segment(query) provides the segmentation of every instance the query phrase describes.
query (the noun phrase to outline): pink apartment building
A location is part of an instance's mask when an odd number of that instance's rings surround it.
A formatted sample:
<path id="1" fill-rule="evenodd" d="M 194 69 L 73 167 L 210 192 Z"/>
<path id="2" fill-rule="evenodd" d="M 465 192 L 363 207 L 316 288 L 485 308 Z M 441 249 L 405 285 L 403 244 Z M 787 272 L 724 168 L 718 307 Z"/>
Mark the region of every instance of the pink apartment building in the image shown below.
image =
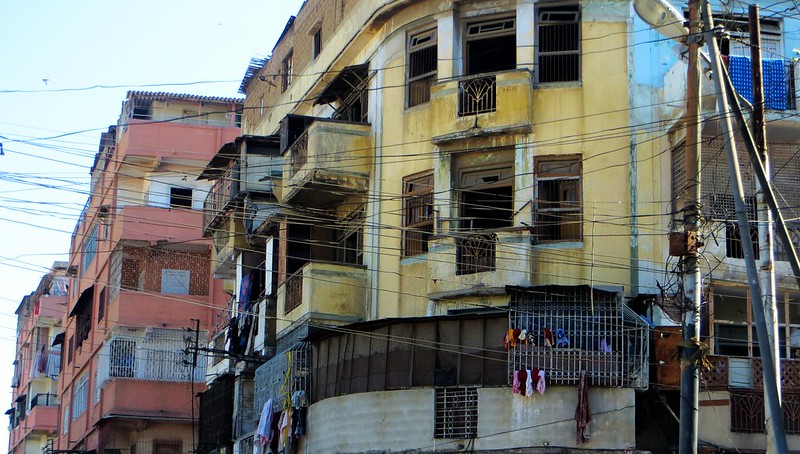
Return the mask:
<path id="1" fill-rule="evenodd" d="M 14 370 L 12 382 L 12 406 L 6 413 L 10 418 L 9 454 L 39 454 L 44 450 L 52 447 L 56 434 L 58 415 L 57 380 L 60 369 L 60 347 L 51 345 L 60 331 L 61 319 L 68 302 L 67 262 L 55 262 L 50 270 L 41 280 L 36 290 L 23 299 L 16 312 L 18 318 Z"/>
<path id="2" fill-rule="evenodd" d="M 56 341 L 62 345 L 62 369 L 57 390 L 60 401 L 55 451 L 178 454 L 192 451 L 196 437 L 196 394 L 205 388 L 205 361 L 194 356 L 192 347 L 205 345 L 206 334 L 229 299 L 220 281 L 211 277 L 212 242 L 202 238 L 202 206 L 210 185 L 196 178 L 222 145 L 238 137 L 241 105 L 240 99 L 144 92 L 128 92 L 118 124 L 103 135 L 91 173 L 91 194 L 73 234 L 69 266 L 71 283 L 63 320 L 63 332 Z"/>

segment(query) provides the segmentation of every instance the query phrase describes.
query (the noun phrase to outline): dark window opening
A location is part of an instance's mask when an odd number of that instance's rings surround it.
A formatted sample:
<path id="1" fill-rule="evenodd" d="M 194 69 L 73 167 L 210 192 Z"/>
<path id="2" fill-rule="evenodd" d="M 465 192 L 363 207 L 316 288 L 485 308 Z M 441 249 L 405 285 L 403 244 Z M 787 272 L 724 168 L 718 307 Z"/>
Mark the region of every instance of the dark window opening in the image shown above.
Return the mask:
<path id="1" fill-rule="evenodd" d="M 321 28 L 315 32 L 313 36 L 312 51 L 313 58 L 317 58 L 321 51 L 322 47 L 322 43 Z"/>
<path id="2" fill-rule="evenodd" d="M 436 81 L 437 75 L 438 52 L 437 37 L 436 30 L 431 30 L 409 37 L 408 48 L 408 73 L 407 104 L 409 108 L 430 101 L 430 86 Z"/>
<path id="3" fill-rule="evenodd" d="M 539 8 L 537 26 L 538 63 L 537 67 L 538 81 L 542 83 L 580 81 L 580 24 L 580 14 L 578 5 L 561 5 L 557 6 Z"/>
<path id="4" fill-rule="evenodd" d="M 743 248 L 741 231 L 737 223 L 727 222 L 726 225 L 726 257 L 741 259 L 745 258 Z M 758 260 L 760 256 L 758 242 L 758 228 L 754 226 L 750 226 L 750 240 L 752 244 L 755 259 Z"/>
<path id="5" fill-rule="evenodd" d="M 148 120 L 152 119 L 152 99 L 145 99 L 135 98 L 133 102 L 133 112 L 132 117 L 135 119 L 139 119 Z"/>
<path id="6" fill-rule="evenodd" d="M 513 189 L 510 185 L 500 187 L 490 187 L 473 190 L 462 190 L 460 203 L 462 208 L 460 217 L 463 227 L 467 230 L 491 230 L 511 226 L 513 210 Z"/>
<path id="7" fill-rule="evenodd" d="M 192 208 L 192 189 L 190 188 L 170 187 L 170 208 Z"/>
<path id="8" fill-rule="evenodd" d="M 282 62 L 281 71 L 282 76 L 281 79 L 281 92 L 285 92 L 287 88 L 291 85 L 293 78 L 293 53 L 290 51 L 288 55 L 286 56 Z"/>
<path id="9" fill-rule="evenodd" d="M 98 306 L 98 316 L 97 318 L 98 322 L 103 320 L 105 314 L 105 310 L 107 303 L 107 294 L 106 287 L 103 287 L 99 295 Z"/>
<path id="10" fill-rule="evenodd" d="M 516 68 L 516 40 L 515 19 L 510 18 L 471 23 L 467 26 L 466 49 L 466 75 L 496 72 Z"/>

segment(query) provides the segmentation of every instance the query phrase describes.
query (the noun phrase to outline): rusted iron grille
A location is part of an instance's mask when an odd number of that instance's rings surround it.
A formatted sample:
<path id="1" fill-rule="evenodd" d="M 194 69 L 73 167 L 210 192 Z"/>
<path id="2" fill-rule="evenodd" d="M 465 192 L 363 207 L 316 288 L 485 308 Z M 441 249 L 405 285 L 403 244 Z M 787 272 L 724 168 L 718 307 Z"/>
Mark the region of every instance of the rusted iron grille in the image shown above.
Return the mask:
<path id="1" fill-rule="evenodd" d="M 214 182 L 204 202 L 204 227 L 208 227 L 214 222 L 216 218 L 223 210 L 227 204 L 233 197 L 233 182 L 239 177 L 234 173 L 234 169 L 227 169 L 219 179 Z"/>
<path id="2" fill-rule="evenodd" d="M 765 431 L 765 422 L 764 397 L 762 392 L 730 392 L 731 432 L 754 433 L 760 433 Z M 783 394 L 782 401 L 784 425 L 787 434 L 800 434 L 800 394 L 787 394 Z"/>
<path id="3" fill-rule="evenodd" d="M 508 384 L 512 383 L 514 370 L 533 369 L 545 370 L 548 385 L 578 385 L 581 371 L 586 371 L 592 385 L 610 387 L 628 387 L 643 389 L 648 386 L 648 327 L 632 310 L 625 306 L 615 293 L 581 287 L 548 287 L 512 290 L 509 317 L 509 329 L 527 329 L 528 344 L 519 343 L 508 350 Z M 552 339 L 553 346 L 547 346 L 546 339 Z"/>
<path id="4" fill-rule="evenodd" d="M 456 274 L 461 275 L 472 274 L 489 271 L 493 271 L 495 268 L 496 248 L 497 238 L 495 234 L 480 234 L 462 238 L 456 238 Z"/>
<path id="5" fill-rule="evenodd" d="M 468 439 L 477 437 L 478 417 L 478 393 L 476 387 L 453 387 L 451 388 L 436 388 L 435 393 L 436 397 L 435 408 L 435 425 L 434 438 L 443 439 Z"/>
<path id="6" fill-rule="evenodd" d="M 466 116 L 496 111 L 496 78 L 494 75 L 465 78 L 459 81 L 459 108 L 458 112 L 459 116 Z"/>
<path id="7" fill-rule="evenodd" d="M 800 391 L 800 360 L 794 359 L 782 359 L 780 363 L 780 375 L 781 389 L 791 391 Z M 763 368 L 762 359 L 759 357 L 753 357 L 751 360 L 751 366 L 754 388 L 763 388 L 764 384 Z"/>
<path id="8" fill-rule="evenodd" d="M 708 369 L 701 369 L 701 386 L 708 389 L 726 389 L 729 384 L 729 358 L 725 356 L 710 355 L 705 357 L 710 363 Z"/>
<path id="9" fill-rule="evenodd" d="M 291 173 L 290 177 L 292 177 L 308 162 L 308 129 L 303 134 L 299 136 L 290 149 L 290 165 Z"/>
<path id="10" fill-rule="evenodd" d="M 302 268 L 290 276 L 286 281 L 284 285 L 285 287 L 285 314 L 287 314 L 297 307 L 302 303 L 303 293 L 302 289 L 303 285 L 303 270 Z"/>

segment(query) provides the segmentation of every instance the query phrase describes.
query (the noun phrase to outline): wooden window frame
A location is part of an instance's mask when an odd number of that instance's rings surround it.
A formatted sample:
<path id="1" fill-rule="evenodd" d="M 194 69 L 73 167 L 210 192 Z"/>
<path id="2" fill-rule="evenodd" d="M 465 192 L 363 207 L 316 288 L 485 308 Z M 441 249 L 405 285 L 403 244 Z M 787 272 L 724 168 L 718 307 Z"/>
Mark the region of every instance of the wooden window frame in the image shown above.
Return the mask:
<path id="1" fill-rule="evenodd" d="M 430 98 L 430 87 L 437 80 L 438 72 L 438 31 L 434 28 L 409 34 L 407 39 L 406 60 L 406 107 L 409 108 L 429 102 Z M 430 57 L 431 51 L 433 55 L 433 62 L 432 69 L 425 72 L 419 72 L 414 69 L 419 66 L 427 66 L 425 65 L 413 65 L 420 60 L 414 57 Z"/>
<path id="2" fill-rule="evenodd" d="M 583 240 L 583 201 L 582 188 L 583 184 L 582 169 L 582 155 L 549 155 L 534 159 L 535 189 L 535 214 L 536 242 L 570 242 Z M 542 220 L 543 216 L 553 215 L 549 213 L 562 213 L 577 216 L 577 235 L 563 237 L 561 227 L 557 227 L 559 232 L 558 238 L 554 237 L 551 232 L 543 233 Z M 566 182 L 568 181 L 577 181 L 577 187 L 575 188 L 577 201 L 562 200 L 543 200 L 542 187 L 545 182 Z M 544 163 L 565 162 L 567 171 L 560 172 L 551 170 L 547 171 L 541 169 Z M 571 202 L 578 204 L 573 208 L 542 208 L 543 203 L 560 204 Z M 573 166 L 577 166 L 577 170 L 570 170 Z M 552 226 L 561 226 L 561 223 L 557 223 Z"/>
<path id="3" fill-rule="evenodd" d="M 428 253 L 428 242 L 433 234 L 434 226 L 434 172 L 430 170 L 408 176 L 403 178 L 402 221 L 403 232 L 402 245 L 402 257 L 408 257 Z M 411 245 L 418 243 L 417 248 Z M 411 238 L 417 236 L 420 238 Z"/>

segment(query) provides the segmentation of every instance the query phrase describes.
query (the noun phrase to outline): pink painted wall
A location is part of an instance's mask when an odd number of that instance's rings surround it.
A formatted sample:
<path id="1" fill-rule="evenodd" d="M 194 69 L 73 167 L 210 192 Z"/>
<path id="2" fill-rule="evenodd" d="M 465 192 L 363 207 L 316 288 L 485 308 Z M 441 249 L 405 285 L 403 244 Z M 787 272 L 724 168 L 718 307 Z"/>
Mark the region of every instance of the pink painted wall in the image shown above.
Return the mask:
<path id="1" fill-rule="evenodd" d="M 179 123 L 151 123 L 141 120 L 130 120 L 127 131 L 123 134 L 122 139 L 118 145 L 118 151 L 120 160 L 125 156 L 146 156 L 193 159 L 202 159 L 202 155 L 208 155 L 208 161 L 218 151 L 223 144 L 233 141 L 240 133 L 240 128 L 221 128 L 214 126 Z"/>

